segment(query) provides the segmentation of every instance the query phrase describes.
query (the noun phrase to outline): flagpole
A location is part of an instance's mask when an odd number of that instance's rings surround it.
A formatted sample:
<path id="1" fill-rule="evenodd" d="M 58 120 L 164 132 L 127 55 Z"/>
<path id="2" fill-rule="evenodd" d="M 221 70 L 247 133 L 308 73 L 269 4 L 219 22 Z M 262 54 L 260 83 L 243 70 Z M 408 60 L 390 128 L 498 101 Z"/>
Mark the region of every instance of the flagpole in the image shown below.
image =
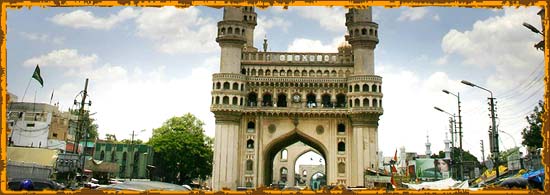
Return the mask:
<path id="1" fill-rule="evenodd" d="M 32 76 L 29 80 L 28 84 L 24 92 L 21 102 L 24 102 L 24 99 L 27 91 L 30 85 L 30 83 L 32 79 Z"/>
<path id="2" fill-rule="evenodd" d="M 51 105 L 52 100 L 54 95 L 54 90 L 52 90 L 52 93 L 49 104 Z"/>
<path id="3" fill-rule="evenodd" d="M 35 88 L 35 92 L 33 104 L 33 112 L 35 112 L 36 97 L 37 90 Z M 36 120 L 36 114 L 34 119 Z"/>

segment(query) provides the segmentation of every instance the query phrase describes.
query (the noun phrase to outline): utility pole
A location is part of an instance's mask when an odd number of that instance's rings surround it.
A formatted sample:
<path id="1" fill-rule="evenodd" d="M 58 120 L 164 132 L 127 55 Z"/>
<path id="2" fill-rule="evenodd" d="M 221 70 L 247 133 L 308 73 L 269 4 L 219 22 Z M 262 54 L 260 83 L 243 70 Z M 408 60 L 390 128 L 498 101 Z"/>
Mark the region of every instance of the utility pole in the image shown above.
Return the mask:
<path id="1" fill-rule="evenodd" d="M 499 151 L 498 134 L 498 130 L 496 124 L 495 106 L 495 102 L 491 92 L 491 97 L 489 98 L 490 102 L 489 101 L 490 106 L 490 110 L 491 114 L 490 114 L 492 122 L 492 126 L 491 131 L 492 131 L 492 135 L 491 140 L 492 138 L 493 142 L 491 146 L 491 153 L 493 153 L 496 170 L 496 178 L 500 177 L 499 176 Z"/>
<path id="2" fill-rule="evenodd" d="M 490 147 L 490 151 L 493 155 L 491 156 L 494 158 L 494 162 L 496 169 L 496 177 L 498 180 L 499 174 L 499 155 L 498 134 L 498 130 L 497 128 L 495 118 L 496 120 L 495 109 L 495 104 L 492 91 L 489 90 L 484 88 L 465 80 L 462 80 L 461 83 L 472 87 L 476 87 L 480 89 L 484 90 L 490 93 L 490 98 L 487 98 L 491 101 L 489 102 L 490 106 L 490 116 L 492 120 L 492 124 L 491 129 L 489 132 Z"/>
<path id="3" fill-rule="evenodd" d="M 134 148 L 133 143 L 135 134 L 134 130 L 132 130 L 132 134 L 131 141 L 130 145 L 132 150 L 130 151 L 132 151 L 130 155 L 134 157 L 136 156 L 132 154 L 134 154 Z M 134 161 L 132 164 L 133 166 L 131 168 L 130 180 L 131 182 L 134 174 L 135 159 L 132 158 L 133 162 Z"/>
<path id="4" fill-rule="evenodd" d="M 459 145 L 460 149 L 459 153 L 460 167 L 460 179 L 463 180 L 464 178 L 463 160 L 463 156 L 462 137 L 462 125 L 461 118 L 460 93 L 457 93 L 458 105 L 458 119 L 459 137 Z"/>
<path id="5" fill-rule="evenodd" d="M 80 93 L 83 93 L 81 102 L 80 103 L 79 116 L 78 123 L 77 140 L 78 140 L 76 144 L 76 152 L 78 152 L 78 148 L 80 141 L 81 138 L 83 134 L 83 130 L 84 116 L 84 106 L 86 105 L 85 101 L 86 101 L 87 94 L 88 78 L 85 81 L 85 85 L 84 90 Z M 84 183 L 84 179 L 83 178 L 84 174 L 85 156 L 86 143 L 84 143 L 83 147 L 83 151 L 81 155 L 81 174 L 80 178 L 82 183 Z M 77 104 L 76 99 L 73 104 Z M 84 136 L 86 136 L 87 132 L 84 132 Z"/>
<path id="6" fill-rule="evenodd" d="M 481 149 L 482 157 L 482 161 L 483 163 L 485 159 L 484 156 L 484 145 L 483 140 L 479 140 L 481 141 Z"/>
<path id="7" fill-rule="evenodd" d="M 454 168 L 453 156 L 454 152 L 453 151 L 455 147 L 454 144 L 454 136 L 456 127 L 455 118 L 454 113 L 452 117 L 449 117 L 450 128 L 451 138 L 451 162 L 450 166 L 451 170 L 450 169 L 451 177 L 452 178 L 456 178 L 453 176 L 454 170 L 453 166 Z"/>

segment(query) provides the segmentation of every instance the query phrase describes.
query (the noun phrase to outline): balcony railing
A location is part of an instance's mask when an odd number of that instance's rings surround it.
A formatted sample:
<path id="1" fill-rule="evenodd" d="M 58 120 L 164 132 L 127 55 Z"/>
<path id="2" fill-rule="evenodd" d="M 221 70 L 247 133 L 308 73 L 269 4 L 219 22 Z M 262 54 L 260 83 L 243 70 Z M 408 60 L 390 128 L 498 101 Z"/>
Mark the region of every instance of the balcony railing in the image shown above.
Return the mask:
<path id="1" fill-rule="evenodd" d="M 329 64 L 353 64 L 352 58 L 352 54 L 330 53 L 315 53 L 293 52 L 243 52 L 241 59 L 243 63 L 260 63 L 264 62 L 273 63 L 281 63 L 304 64 L 309 64 L 314 63 L 318 65 Z"/>
<path id="2" fill-rule="evenodd" d="M 361 113 L 383 113 L 383 108 L 379 107 L 354 107 L 350 108 L 344 107 L 320 107 L 322 106 L 315 107 L 311 107 L 299 105 L 292 105 L 288 107 L 259 106 L 243 106 L 235 105 L 219 104 L 211 105 L 211 111 L 227 111 L 250 112 L 258 112 L 289 113 L 333 113 L 338 114 Z"/>

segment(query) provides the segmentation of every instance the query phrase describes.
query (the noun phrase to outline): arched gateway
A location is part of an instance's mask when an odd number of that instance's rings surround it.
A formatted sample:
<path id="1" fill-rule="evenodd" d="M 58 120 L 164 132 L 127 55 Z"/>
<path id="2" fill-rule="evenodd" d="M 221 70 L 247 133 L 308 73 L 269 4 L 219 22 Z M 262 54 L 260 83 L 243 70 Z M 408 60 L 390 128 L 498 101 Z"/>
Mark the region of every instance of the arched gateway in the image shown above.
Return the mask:
<path id="1" fill-rule="evenodd" d="M 280 150 L 296 142 L 302 142 L 315 149 L 326 161 L 326 183 L 341 184 L 349 186 L 364 186 L 364 170 L 368 168 L 378 169 L 378 119 L 383 112 L 381 86 L 382 78 L 374 74 L 374 50 L 378 41 L 377 24 L 372 21 L 372 9 L 350 9 L 345 17 L 348 33 L 345 37 L 348 43 L 339 47 L 337 53 L 286 52 L 267 52 L 267 40 L 264 40 L 263 51 L 259 51 L 253 46 L 254 29 L 256 25 L 256 14 L 253 7 L 243 7 L 239 8 L 225 7 L 223 20 L 218 23 L 217 41 L 221 48 L 220 72 L 213 75 L 212 103 L 211 110 L 215 115 L 216 125 L 212 186 L 216 191 L 224 187 L 235 189 L 241 186 L 256 187 L 269 185 L 273 180 L 273 160 Z"/>

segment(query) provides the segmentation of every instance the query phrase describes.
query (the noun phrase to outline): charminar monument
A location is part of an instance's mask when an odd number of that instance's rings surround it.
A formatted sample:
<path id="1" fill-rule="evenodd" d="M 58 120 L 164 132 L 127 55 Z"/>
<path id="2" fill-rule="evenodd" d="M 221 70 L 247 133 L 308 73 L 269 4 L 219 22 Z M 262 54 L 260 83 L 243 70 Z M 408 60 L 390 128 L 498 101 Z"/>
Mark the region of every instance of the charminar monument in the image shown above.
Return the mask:
<path id="1" fill-rule="evenodd" d="M 326 183 L 341 184 L 348 186 L 364 186 L 363 171 L 368 168 L 378 170 L 378 117 L 383 114 L 382 103 L 382 77 L 375 75 L 374 62 L 374 50 L 378 42 L 378 24 L 372 21 L 372 8 L 352 9 L 345 15 L 347 31 L 345 38 L 347 43 L 339 47 L 337 53 L 296 52 L 267 52 L 267 39 L 260 50 L 256 48 L 253 40 L 257 17 L 253 7 L 225 7 L 223 20 L 218 23 L 217 41 L 221 48 L 220 71 L 213 75 L 212 103 L 211 110 L 216 116 L 212 186 L 215 191 L 224 187 L 235 189 L 240 186 L 256 187 L 269 185 L 276 180 L 273 165 L 276 156 L 280 151 L 297 142 L 301 142 L 311 147 L 325 159 Z"/>

